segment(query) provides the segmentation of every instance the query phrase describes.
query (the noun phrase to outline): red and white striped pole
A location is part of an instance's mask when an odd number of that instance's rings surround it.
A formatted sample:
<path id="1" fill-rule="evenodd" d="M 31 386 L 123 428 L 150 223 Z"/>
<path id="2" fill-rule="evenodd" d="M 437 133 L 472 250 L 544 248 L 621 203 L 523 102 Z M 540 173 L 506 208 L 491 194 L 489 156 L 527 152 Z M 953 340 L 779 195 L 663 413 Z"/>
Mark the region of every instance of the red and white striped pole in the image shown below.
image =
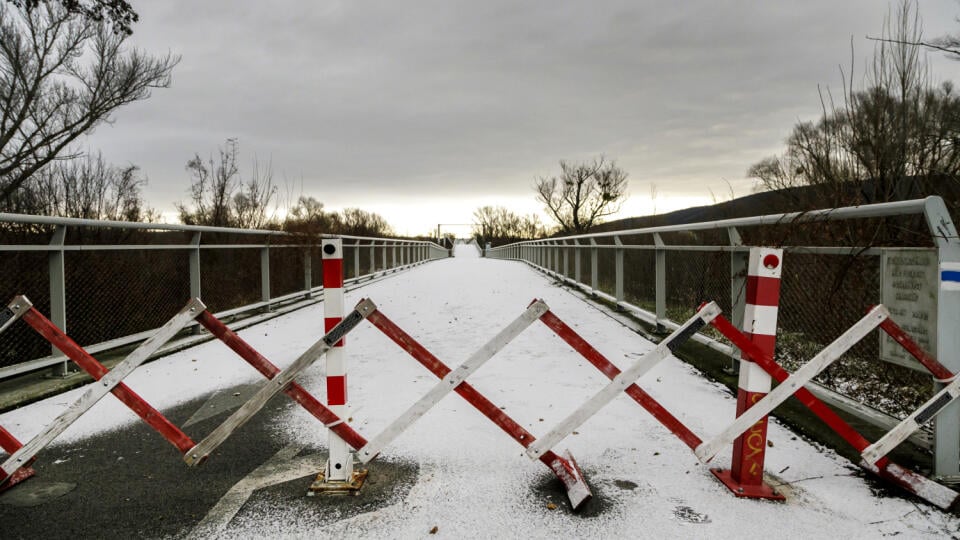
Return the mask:
<path id="1" fill-rule="evenodd" d="M 324 239 L 322 243 L 322 265 L 324 300 L 324 333 L 330 332 L 344 317 L 343 260 L 342 239 Z M 345 418 L 347 399 L 346 368 L 346 358 L 343 338 L 325 354 L 327 400 L 329 409 L 341 418 Z M 325 471 L 325 482 L 351 482 L 353 478 L 353 457 L 346 442 L 329 429 L 328 434 L 329 455 Z"/>
<path id="2" fill-rule="evenodd" d="M 783 249 L 761 248 L 750 248 L 743 328 L 745 334 L 763 353 L 766 358 L 774 359 L 783 252 Z M 785 498 L 763 482 L 764 462 L 767 439 L 767 417 L 765 416 L 734 441 L 732 462 L 730 471 L 717 469 L 712 471 L 721 481 L 739 497 L 774 499 L 781 500 Z M 771 388 L 771 377 L 757 364 L 742 355 L 740 365 L 736 416 L 740 416 L 750 407 L 769 393 Z"/>

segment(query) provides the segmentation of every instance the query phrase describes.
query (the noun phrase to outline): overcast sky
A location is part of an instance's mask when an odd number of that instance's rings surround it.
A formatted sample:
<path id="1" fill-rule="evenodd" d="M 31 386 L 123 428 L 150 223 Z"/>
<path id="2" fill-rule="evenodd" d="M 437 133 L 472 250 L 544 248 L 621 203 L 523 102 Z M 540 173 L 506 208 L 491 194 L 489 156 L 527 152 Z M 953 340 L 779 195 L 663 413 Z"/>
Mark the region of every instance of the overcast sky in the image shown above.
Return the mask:
<path id="1" fill-rule="evenodd" d="M 149 52 L 181 54 L 171 87 L 115 113 L 113 125 L 100 127 L 85 143 L 117 164 L 136 163 L 150 179 L 145 193 L 151 205 L 167 213 L 188 196 L 189 177 L 183 166 L 195 153 L 209 157 L 229 136 L 239 138 L 245 172 L 254 158 L 271 162 L 282 200 L 311 195 L 333 210 L 353 206 L 381 213 L 402 233 L 417 234 L 435 230 L 437 223 L 470 223 L 473 209 L 486 204 L 502 204 L 522 214 L 540 210 L 532 191 L 533 178 L 556 173 L 559 159 L 580 160 L 606 154 L 629 172 L 631 197 L 623 216 L 651 213 L 651 185 L 656 185 L 658 212 L 750 193 L 751 185 L 744 172 L 752 163 L 780 151 L 794 123 L 818 115 L 818 86 L 841 87 L 839 65 L 849 68 L 852 37 L 858 81 L 873 46 L 864 36 L 879 34 L 889 3 L 878 0 L 737 1 L 733 0 L 545 2 L 461 1 L 405 2 L 331 1 L 133 0 L 140 17 L 131 42 Z M 952 0 L 919 0 L 926 36 L 960 32 L 960 4 Z M 960 63 L 929 54 L 935 79 L 960 81 Z"/>

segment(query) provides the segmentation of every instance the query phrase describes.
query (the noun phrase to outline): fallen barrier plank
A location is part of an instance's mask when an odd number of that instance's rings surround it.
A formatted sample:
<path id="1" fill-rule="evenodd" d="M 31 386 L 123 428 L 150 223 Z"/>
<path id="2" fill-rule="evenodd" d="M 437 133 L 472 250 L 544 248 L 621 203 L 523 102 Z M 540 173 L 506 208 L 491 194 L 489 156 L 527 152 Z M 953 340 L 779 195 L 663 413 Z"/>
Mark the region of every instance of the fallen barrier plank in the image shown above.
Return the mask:
<path id="1" fill-rule="evenodd" d="M 960 507 L 960 494 L 930 479 L 911 470 L 898 465 L 883 456 L 874 464 L 861 459 L 860 466 L 918 496 L 941 509 L 950 510 Z M 794 396 L 857 451 L 862 453 L 871 443 L 803 386 L 795 390 Z M 726 319 L 721 316 L 714 319 L 711 324 L 754 362 L 781 384 L 789 378 L 790 374 L 782 367 L 777 364 Z"/>
<path id="2" fill-rule="evenodd" d="M 573 509 L 577 510 L 593 497 L 573 456 L 567 451 L 563 457 L 549 450 L 538 458 L 549 468 L 564 486 Z M 367 320 L 376 327 L 437 377 L 443 379 L 451 373 L 450 369 L 425 348 L 379 311 L 374 311 Z M 516 422 L 464 380 L 452 389 L 522 446 L 527 448 L 537 440 L 533 435 Z M 361 451 L 358 456 L 361 461 L 367 462 L 375 458 L 375 454 L 365 454 Z"/>
<path id="3" fill-rule="evenodd" d="M 213 335 L 247 362 L 267 379 L 273 379 L 282 371 L 258 352 L 208 311 L 204 311 L 197 317 L 197 321 Z M 282 391 L 321 422 L 324 426 L 333 431 L 352 447 L 356 450 L 368 443 L 364 438 L 294 380 Z"/>
<path id="4" fill-rule="evenodd" d="M 100 381 L 109 374 L 109 370 L 87 352 L 31 305 L 21 314 L 21 318 L 38 333 L 96 380 Z M 182 453 L 192 448 L 194 444 L 192 440 L 176 426 L 122 382 L 119 382 L 109 390 L 122 402 Z M 29 304 L 29 300 L 22 296 L 22 300 Z"/>
<path id="5" fill-rule="evenodd" d="M 42 431 L 10 456 L 0 467 L 5 475 L 10 475 L 20 467 L 32 460 L 38 452 L 44 448 L 92 407 L 109 393 L 114 391 L 121 382 L 126 377 L 195 318 L 206 307 L 197 299 L 193 299 L 178 313 L 111 370 L 99 379 L 98 384 L 90 386 L 86 392 L 62 413 Z"/>
<path id="6" fill-rule="evenodd" d="M 184 460 L 188 465 L 195 466 L 200 464 L 236 430 L 256 414 L 273 396 L 287 388 L 289 384 L 307 368 L 321 357 L 371 313 L 377 309 L 372 301 L 365 299 L 360 302 L 351 313 L 299 357 L 287 368 L 263 384 L 258 392 L 199 443 L 195 445 L 184 453 Z"/>
<path id="7" fill-rule="evenodd" d="M 759 420 L 770 413 L 779 405 L 830 365 L 889 317 L 889 313 L 884 306 L 876 306 L 865 316 L 790 376 L 762 399 L 755 403 L 711 441 L 704 443 L 695 450 L 696 456 L 704 463 L 709 462 L 720 450 L 746 431 Z"/>
<path id="8" fill-rule="evenodd" d="M 528 307 L 525 312 L 497 334 L 473 354 L 462 364 L 448 373 L 430 390 L 359 451 L 360 459 L 363 463 L 377 455 L 399 435 L 484 364 L 494 356 L 548 310 L 547 305 L 538 299 Z"/>
<path id="9" fill-rule="evenodd" d="M 705 306 L 676 330 L 657 345 L 655 349 L 646 353 L 630 367 L 613 378 L 610 383 L 540 439 L 528 447 L 526 453 L 532 459 L 537 459 L 591 417 L 648 371 L 678 348 L 694 334 L 720 314 L 720 308 L 714 301 Z"/>
<path id="10" fill-rule="evenodd" d="M 618 368 L 551 311 L 547 311 L 539 320 L 606 376 L 610 380 L 615 379 L 622 372 Z M 635 383 L 627 387 L 624 392 L 652 415 L 663 425 L 693 450 L 702 443 L 702 440 L 645 391 Z"/>

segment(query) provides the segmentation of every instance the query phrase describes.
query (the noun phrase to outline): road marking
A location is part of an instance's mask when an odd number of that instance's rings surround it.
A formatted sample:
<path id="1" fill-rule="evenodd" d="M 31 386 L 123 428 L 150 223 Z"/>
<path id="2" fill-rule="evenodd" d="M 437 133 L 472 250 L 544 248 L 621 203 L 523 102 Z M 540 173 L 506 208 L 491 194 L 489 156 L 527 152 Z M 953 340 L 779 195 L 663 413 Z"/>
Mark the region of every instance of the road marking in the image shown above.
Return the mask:
<path id="1" fill-rule="evenodd" d="M 199 538 L 222 532 L 254 492 L 260 489 L 317 473 L 323 469 L 327 457 L 320 453 L 293 459 L 304 447 L 291 444 L 279 451 L 272 457 L 234 485 L 192 530 L 190 537 Z"/>

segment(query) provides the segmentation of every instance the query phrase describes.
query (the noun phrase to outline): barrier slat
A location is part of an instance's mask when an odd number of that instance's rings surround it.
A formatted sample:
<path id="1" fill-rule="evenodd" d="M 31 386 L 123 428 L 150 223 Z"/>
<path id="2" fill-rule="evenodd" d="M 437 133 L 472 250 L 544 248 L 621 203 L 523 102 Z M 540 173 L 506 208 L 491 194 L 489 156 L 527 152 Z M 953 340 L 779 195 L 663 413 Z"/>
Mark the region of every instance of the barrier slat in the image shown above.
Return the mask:
<path id="1" fill-rule="evenodd" d="M 368 321 L 382 332 L 437 377 L 443 379 L 451 370 L 424 347 L 378 310 L 368 317 Z M 467 382 L 462 382 L 453 390 L 522 446 L 527 449 L 536 439 L 533 435 L 517 423 Z M 588 501 L 592 495 L 573 457 L 567 453 L 566 457 L 562 457 L 549 450 L 538 458 L 551 470 L 564 485 L 573 508 L 577 509 Z M 362 452 L 358 452 L 358 456 L 364 463 L 377 456 L 364 456 Z"/>
<path id="2" fill-rule="evenodd" d="M 531 304 L 524 313 L 497 334 L 473 354 L 462 364 L 442 377 L 437 384 L 359 451 L 361 461 L 365 463 L 364 459 L 379 454 L 382 450 L 386 446 L 460 384 L 468 377 L 494 356 L 548 310 L 547 305 L 539 300 Z"/>
<path id="3" fill-rule="evenodd" d="M 906 439 L 923 425 L 934 417 L 944 408 L 960 396 L 960 379 L 956 379 L 926 402 L 877 441 L 862 452 L 862 456 L 865 461 L 873 463 L 887 454 Z"/>
<path id="4" fill-rule="evenodd" d="M 264 376 L 269 379 L 273 379 L 281 370 L 258 352 L 207 310 L 196 318 L 200 324 Z M 354 449 L 358 449 L 368 443 L 364 438 L 294 380 L 283 392 L 299 404 L 327 427 L 336 433 Z"/>
<path id="5" fill-rule="evenodd" d="M 941 382 L 946 382 L 951 380 L 955 376 L 952 372 L 928 353 L 918 344 L 892 319 L 887 319 L 880 325 L 881 329 L 885 332 L 927 369 L 933 376 Z"/>
<path id="6" fill-rule="evenodd" d="M 10 475 L 0 469 L 0 493 L 14 485 L 36 474 L 33 469 L 28 467 L 33 461 L 32 459 L 23 466 L 16 470 Z M 0 425 L 0 448 L 10 454 L 15 453 L 23 444 L 4 428 Z"/>
<path id="7" fill-rule="evenodd" d="M 362 300 L 350 314 L 293 362 L 290 366 L 262 385 L 260 390 L 226 420 L 199 443 L 184 453 L 184 460 L 188 465 L 195 466 L 201 463 L 237 429 L 247 422 L 254 415 L 275 395 L 283 390 L 308 367 L 321 357 L 371 313 L 377 308 L 371 300 Z"/>
<path id="8" fill-rule="evenodd" d="M 883 320 L 889 317 L 887 309 L 882 305 L 875 308 L 790 376 L 762 399 L 755 403 L 717 436 L 695 449 L 695 453 L 702 462 L 708 462 L 725 446 L 733 443 L 736 438 L 773 410 L 811 380 L 874 329 L 878 327 Z"/>
<path id="9" fill-rule="evenodd" d="M 85 371 L 98 381 L 108 374 L 109 370 L 89 354 L 33 307 L 21 316 L 25 322 Z M 118 399 L 139 416 L 179 450 L 184 453 L 194 446 L 193 441 L 159 412 L 123 383 L 119 382 L 111 391 Z"/>
<path id="10" fill-rule="evenodd" d="M 543 323 L 588 361 L 604 374 L 608 379 L 613 380 L 622 372 L 618 368 L 551 311 L 547 311 L 539 320 Z M 702 440 L 634 382 L 623 391 L 652 415 L 671 432 L 692 449 L 700 445 Z"/>
<path id="11" fill-rule="evenodd" d="M 630 367 L 611 380 L 611 382 L 580 407 L 527 449 L 526 454 L 532 459 L 538 458 L 541 454 L 552 447 L 591 417 L 648 371 L 678 348 L 702 327 L 707 324 L 721 312 L 717 303 L 711 302 L 658 344 L 656 348 L 646 353 Z"/>
<path id="12" fill-rule="evenodd" d="M 960 501 L 960 495 L 946 487 L 909 469 L 902 467 L 891 461 L 886 457 L 882 457 L 874 464 L 861 460 L 860 466 L 945 510 L 956 507 Z M 807 389 L 802 387 L 795 392 L 795 397 L 857 451 L 862 453 L 871 443 Z M 766 371 L 776 380 L 781 383 L 789 377 L 789 373 L 771 359 L 764 356 L 763 352 L 727 320 L 722 316 L 716 318 L 711 324 L 745 354 Z"/>
<path id="13" fill-rule="evenodd" d="M 27 463 L 39 452 L 118 385 L 126 377 L 195 318 L 206 307 L 197 299 L 192 299 L 184 308 L 160 328 L 155 334 L 145 341 L 91 387 L 42 431 L 34 437 L 2 463 L 0 470 L 8 475 Z"/>

